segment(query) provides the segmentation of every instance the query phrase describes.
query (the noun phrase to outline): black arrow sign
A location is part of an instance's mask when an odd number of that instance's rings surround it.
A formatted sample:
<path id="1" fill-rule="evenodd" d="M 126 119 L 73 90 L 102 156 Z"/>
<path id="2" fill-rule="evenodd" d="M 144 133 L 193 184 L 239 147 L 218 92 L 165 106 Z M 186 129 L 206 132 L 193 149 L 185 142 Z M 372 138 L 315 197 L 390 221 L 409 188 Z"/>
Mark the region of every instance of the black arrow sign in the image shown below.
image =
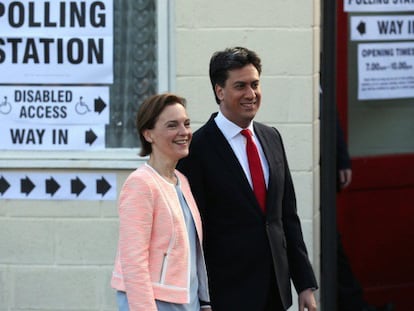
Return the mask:
<path id="1" fill-rule="evenodd" d="M 25 193 L 27 197 L 29 195 L 31 191 L 35 188 L 35 186 L 31 180 L 26 176 L 26 178 L 25 179 L 21 179 L 21 193 Z"/>
<path id="2" fill-rule="evenodd" d="M 52 197 L 55 194 L 60 187 L 60 186 L 52 176 L 51 178 L 46 180 L 46 193 L 51 195 Z"/>
<path id="3" fill-rule="evenodd" d="M 10 185 L 6 179 L 2 176 L 1 175 L 0 182 L 0 192 L 2 196 L 6 191 L 7 191 L 10 186 Z"/>
<path id="4" fill-rule="evenodd" d="M 90 145 L 94 144 L 93 143 L 97 138 L 96 134 L 94 133 L 92 129 L 91 129 L 85 132 L 85 143 Z"/>
<path id="5" fill-rule="evenodd" d="M 71 182 L 71 192 L 72 194 L 76 194 L 76 196 L 80 196 L 78 195 L 84 190 L 86 186 L 84 184 L 79 178 L 80 177 L 76 177 L 76 179 L 72 179 Z"/>
<path id="6" fill-rule="evenodd" d="M 100 97 L 94 100 L 94 108 L 95 112 L 98 112 L 100 114 L 106 107 L 107 105 Z"/>
<path id="7" fill-rule="evenodd" d="M 98 194 L 102 194 L 102 197 L 108 192 L 111 187 L 111 186 L 103 176 L 101 179 L 96 180 L 96 191 Z"/>
<path id="8" fill-rule="evenodd" d="M 358 25 L 357 28 L 357 29 L 361 35 L 365 34 L 366 32 L 366 23 L 361 21 Z"/>

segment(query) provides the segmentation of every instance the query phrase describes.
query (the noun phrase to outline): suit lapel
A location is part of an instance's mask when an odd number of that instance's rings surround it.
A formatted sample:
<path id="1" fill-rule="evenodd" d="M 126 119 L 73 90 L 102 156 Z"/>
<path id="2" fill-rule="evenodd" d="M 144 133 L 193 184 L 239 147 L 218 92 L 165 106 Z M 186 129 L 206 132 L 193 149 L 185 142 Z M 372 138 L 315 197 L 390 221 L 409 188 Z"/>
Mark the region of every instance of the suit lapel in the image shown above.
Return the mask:
<path id="1" fill-rule="evenodd" d="M 215 163 L 224 170 L 229 171 L 231 175 L 237 177 L 231 181 L 233 182 L 235 180 L 239 185 L 240 195 L 246 195 L 255 201 L 254 193 L 251 188 L 247 178 L 244 173 L 243 169 L 238 160 L 226 138 L 217 126 L 214 120 L 214 114 L 206 124 L 208 144 L 212 147 L 213 152 L 217 154 L 219 158 L 219 163 Z"/>
<path id="2" fill-rule="evenodd" d="M 257 201 L 253 191 L 245 174 L 243 169 L 238 160 L 226 138 L 217 126 L 214 120 L 215 114 L 214 114 L 206 124 L 207 135 L 208 143 L 214 151 L 220 158 L 220 164 L 217 164 L 224 170 L 230 171 L 231 175 L 237 177 L 231 180 L 237 182 L 239 186 L 240 191 L 238 195 L 247 197 L 245 198 L 250 201 L 252 206 L 254 206 L 256 211 L 261 215 L 263 215 L 262 211 Z"/>
<path id="3" fill-rule="evenodd" d="M 275 177 L 278 174 L 282 174 L 279 170 L 280 163 L 278 163 L 276 154 L 280 152 L 280 149 L 276 143 L 275 134 L 261 126 L 258 126 L 257 123 L 254 123 L 254 129 L 262 148 L 268 163 L 269 171 L 269 179 L 268 184 L 266 204 L 267 214 L 269 214 L 272 208 L 277 205 L 275 203 L 276 197 L 277 181 Z"/>

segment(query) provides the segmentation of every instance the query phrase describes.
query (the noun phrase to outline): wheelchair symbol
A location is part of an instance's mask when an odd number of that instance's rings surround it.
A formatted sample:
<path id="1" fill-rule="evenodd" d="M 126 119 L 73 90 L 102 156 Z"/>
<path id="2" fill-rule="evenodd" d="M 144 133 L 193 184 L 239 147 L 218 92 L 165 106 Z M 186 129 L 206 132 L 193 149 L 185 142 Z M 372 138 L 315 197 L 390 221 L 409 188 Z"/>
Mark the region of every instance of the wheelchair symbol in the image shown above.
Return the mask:
<path id="1" fill-rule="evenodd" d="M 0 113 L 3 114 L 7 115 L 8 114 L 11 112 L 12 107 L 10 103 L 9 101 L 8 103 L 7 96 L 4 96 L 4 102 L 3 100 L 0 104 Z"/>
<path id="2" fill-rule="evenodd" d="M 79 101 L 75 106 L 75 108 L 76 112 L 80 115 L 83 115 L 91 111 L 87 104 L 83 101 L 83 96 L 80 96 Z"/>

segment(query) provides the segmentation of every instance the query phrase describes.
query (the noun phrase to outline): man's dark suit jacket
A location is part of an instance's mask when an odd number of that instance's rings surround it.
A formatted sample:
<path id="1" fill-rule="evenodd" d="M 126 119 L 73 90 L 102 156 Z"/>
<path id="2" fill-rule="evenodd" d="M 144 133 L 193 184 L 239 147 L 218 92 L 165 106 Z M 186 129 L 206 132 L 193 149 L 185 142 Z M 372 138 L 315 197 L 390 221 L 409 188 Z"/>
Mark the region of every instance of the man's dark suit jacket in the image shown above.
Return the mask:
<path id="1" fill-rule="evenodd" d="M 317 288 L 317 283 L 307 253 L 303 239 L 300 221 L 297 214 L 295 194 L 280 134 L 276 129 L 254 122 L 254 130 L 261 144 L 269 165 L 269 179 L 267 197 L 266 217 L 262 212 L 241 166 L 226 139 L 215 123 L 213 114 L 209 121 L 193 135 L 189 156 L 180 161 L 178 167 L 188 178 L 195 198 L 201 213 L 204 227 L 204 247 L 209 280 L 212 307 L 214 311 L 259 311 L 264 310 L 271 282 L 274 278 L 285 310 L 292 304 L 290 278 L 298 292 L 308 288 Z"/>

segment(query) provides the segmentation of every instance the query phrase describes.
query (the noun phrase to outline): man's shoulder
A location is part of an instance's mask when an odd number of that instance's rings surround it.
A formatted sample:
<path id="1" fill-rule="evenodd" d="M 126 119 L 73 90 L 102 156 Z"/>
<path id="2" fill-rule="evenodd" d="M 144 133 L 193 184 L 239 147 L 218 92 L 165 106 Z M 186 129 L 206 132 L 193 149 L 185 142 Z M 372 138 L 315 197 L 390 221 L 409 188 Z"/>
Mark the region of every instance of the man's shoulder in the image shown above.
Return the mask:
<path id="1" fill-rule="evenodd" d="M 280 136 L 280 134 L 278 130 L 274 126 L 270 126 L 260 122 L 254 121 L 253 125 L 256 132 L 267 134 L 275 135 Z"/>
<path id="2" fill-rule="evenodd" d="M 203 127 L 193 133 L 192 141 L 191 142 L 190 147 L 190 151 L 195 152 L 201 152 L 209 146 L 207 145 L 211 145 L 211 137 L 207 130 Z"/>
<path id="3" fill-rule="evenodd" d="M 193 135 L 192 143 L 196 143 L 204 140 L 206 136 L 211 135 L 211 133 L 214 133 L 214 127 L 216 127 L 214 119 L 211 119 L 211 117 L 208 121 L 194 132 Z"/>

